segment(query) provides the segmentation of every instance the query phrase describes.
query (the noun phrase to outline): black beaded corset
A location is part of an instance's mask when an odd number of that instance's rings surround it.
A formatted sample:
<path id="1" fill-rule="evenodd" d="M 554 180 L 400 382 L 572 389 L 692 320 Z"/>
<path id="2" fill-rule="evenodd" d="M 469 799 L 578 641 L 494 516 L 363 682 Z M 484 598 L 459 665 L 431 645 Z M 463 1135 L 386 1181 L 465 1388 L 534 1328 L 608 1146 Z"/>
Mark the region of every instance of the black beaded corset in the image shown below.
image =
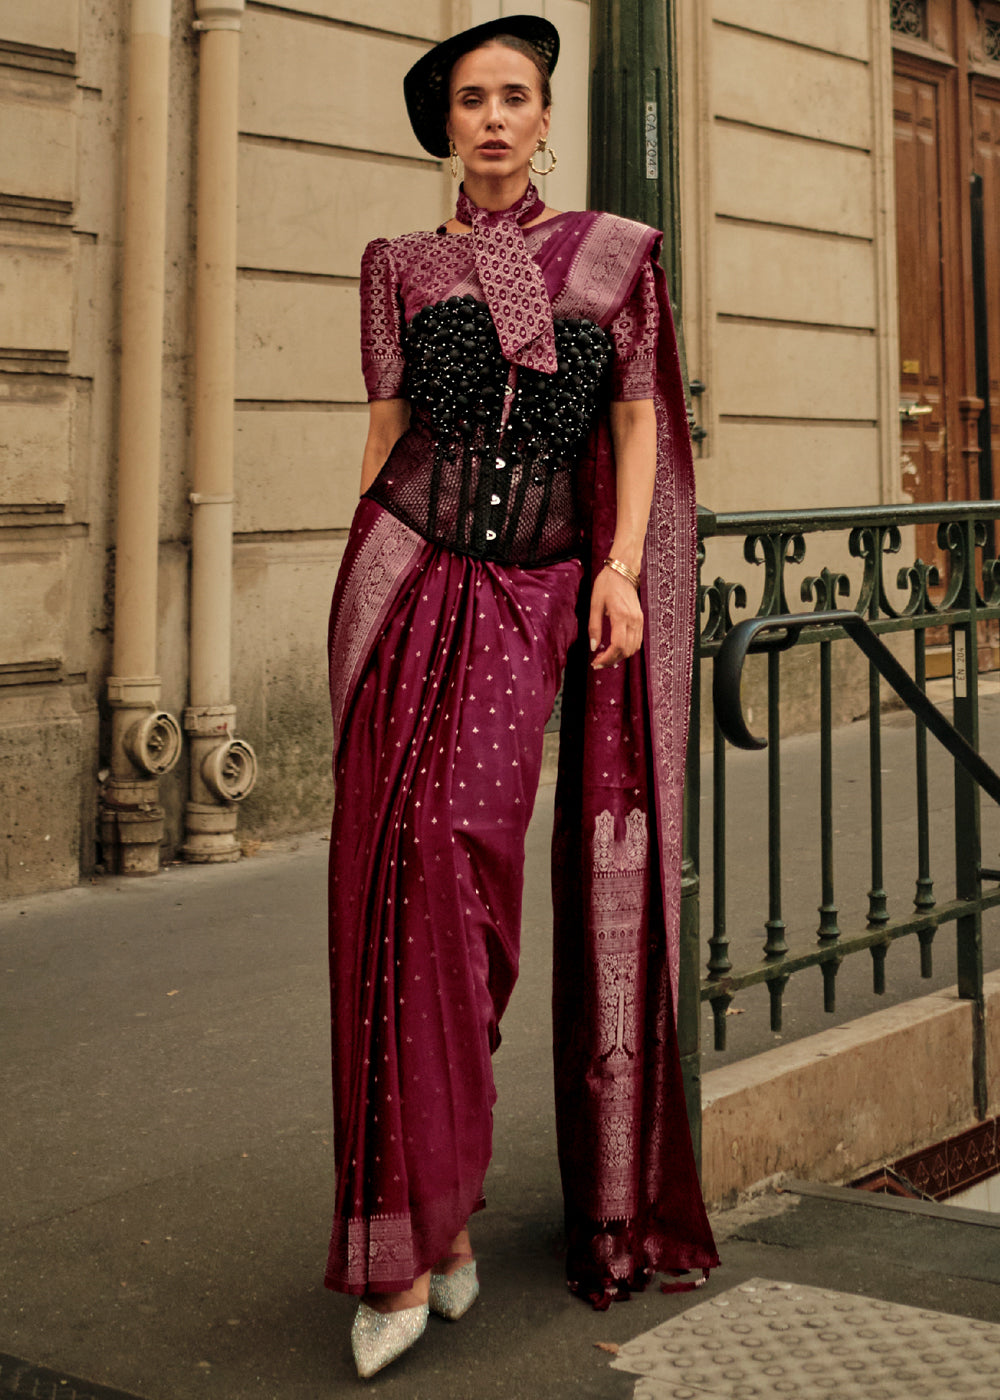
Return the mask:
<path id="1" fill-rule="evenodd" d="M 417 313 L 402 339 L 407 370 L 402 393 L 411 402 L 411 422 L 367 494 L 428 539 L 475 557 L 531 567 L 579 555 L 581 543 L 574 476 L 588 433 L 606 394 L 613 349 L 611 337 L 591 320 L 555 320 L 558 372 L 554 376 L 511 366 L 503 358 L 488 306 L 474 297 L 452 297 Z"/>

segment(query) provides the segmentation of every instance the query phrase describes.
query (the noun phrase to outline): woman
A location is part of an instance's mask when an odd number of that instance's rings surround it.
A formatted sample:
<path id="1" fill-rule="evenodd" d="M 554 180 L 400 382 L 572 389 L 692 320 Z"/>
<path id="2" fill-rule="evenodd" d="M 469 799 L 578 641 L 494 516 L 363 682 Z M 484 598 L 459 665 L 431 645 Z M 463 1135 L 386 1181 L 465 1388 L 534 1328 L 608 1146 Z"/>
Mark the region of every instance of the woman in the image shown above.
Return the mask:
<path id="1" fill-rule="evenodd" d="M 571 1286 L 600 1307 L 644 1284 L 655 1270 L 709 1269 L 717 1260 L 694 1169 L 677 1062 L 671 975 L 676 973 L 680 812 L 694 600 L 692 471 L 677 363 L 654 230 L 611 216 L 546 210 L 529 175 L 549 169 L 550 79 L 559 39 L 549 22 L 523 15 L 478 26 L 438 45 L 411 69 L 403 89 L 420 143 L 465 168 L 455 216 L 437 230 L 369 244 L 362 265 L 362 350 L 372 418 L 362 466 L 362 494 L 333 600 L 330 646 L 337 796 L 331 846 L 331 945 L 337 1193 L 326 1285 L 362 1297 L 351 1336 L 360 1375 L 372 1375 L 422 1335 L 429 1310 L 456 1319 L 474 1302 L 479 1286 L 466 1222 L 482 1204 L 495 1097 L 490 1061 L 517 971 L 524 840 L 540 774 L 542 737 L 568 656 L 556 831 L 556 1077 Z"/>

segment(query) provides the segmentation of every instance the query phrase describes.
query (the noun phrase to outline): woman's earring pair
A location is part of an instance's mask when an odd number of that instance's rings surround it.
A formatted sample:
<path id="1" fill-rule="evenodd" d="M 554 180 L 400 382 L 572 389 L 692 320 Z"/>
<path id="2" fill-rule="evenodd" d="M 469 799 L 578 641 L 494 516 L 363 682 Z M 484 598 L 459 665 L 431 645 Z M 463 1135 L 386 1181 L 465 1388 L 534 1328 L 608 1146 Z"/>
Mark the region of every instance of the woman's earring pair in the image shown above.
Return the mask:
<path id="1" fill-rule="evenodd" d="M 541 138 L 535 154 L 542 153 L 548 154 L 551 159 L 550 165 L 542 169 L 536 166 L 533 154 L 529 162 L 530 169 L 537 175 L 542 176 L 549 174 L 557 166 L 557 156 L 554 150 L 548 147 L 546 139 Z M 454 141 L 449 138 L 449 154 L 451 175 L 453 179 L 457 179 L 459 175 L 459 159 Z"/>
<path id="2" fill-rule="evenodd" d="M 534 154 L 530 159 L 529 164 L 530 169 L 537 175 L 544 176 L 552 172 L 555 168 L 557 164 L 557 156 L 553 149 L 547 146 L 547 139 L 543 137 L 539 140 L 536 152 L 535 154 L 541 153 L 550 155 L 551 161 L 550 165 L 540 170 L 535 164 Z"/>

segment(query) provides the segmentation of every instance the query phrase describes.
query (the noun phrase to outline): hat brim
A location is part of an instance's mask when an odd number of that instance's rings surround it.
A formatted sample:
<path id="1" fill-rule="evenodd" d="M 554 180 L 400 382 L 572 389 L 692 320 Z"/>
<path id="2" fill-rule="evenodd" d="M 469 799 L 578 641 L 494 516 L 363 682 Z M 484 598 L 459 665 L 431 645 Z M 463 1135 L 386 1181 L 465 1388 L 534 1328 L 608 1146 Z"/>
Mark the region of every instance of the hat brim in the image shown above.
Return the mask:
<path id="1" fill-rule="evenodd" d="M 537 16 L 519 15 L 493 20 L 466 30 L 443 41 L 427 52 L 413 65 L 404 78 L 404 96 L 411 126 L 422 147 L 435 157 L 443 158 L 450 154 L 445 124 L 448 105 L 447 83 L 452 69 L 457 59 L 498 35 L 507 34 L 530 42 L 545 60 L 551 74 L 557 63 L 560 42 L 558 32 L 550 22 Z"/>

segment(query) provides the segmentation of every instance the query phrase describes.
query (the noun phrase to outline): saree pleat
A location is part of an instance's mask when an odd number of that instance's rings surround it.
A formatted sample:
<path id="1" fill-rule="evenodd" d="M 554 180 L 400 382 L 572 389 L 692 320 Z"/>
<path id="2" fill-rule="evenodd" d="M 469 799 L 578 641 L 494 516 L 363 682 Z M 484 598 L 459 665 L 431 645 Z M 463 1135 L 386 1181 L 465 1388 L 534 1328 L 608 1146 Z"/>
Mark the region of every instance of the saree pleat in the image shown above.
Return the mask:
<path id="1" fill-rule="evenodd" d="M 340 705 L 335 770 L 337 793 L 330 852 L 331 970 L 337 1191 L 326 1284 L 344 1292 L 400 1291 L 439 1258 L 478 1205 L 491 1152 L 494 1090 L 491 1059 L 518 967 L 524 839 L 538 784 L 544 731 L 572 636 L 581 566 L 574 561 L 528 571 L 479 561 L 427 544 L 371 501 L 361 501 L 335 598 L 331 626 L 331 684 Z M 367 621 L 366 645 L 359 648 L 356 629 Z"/>

